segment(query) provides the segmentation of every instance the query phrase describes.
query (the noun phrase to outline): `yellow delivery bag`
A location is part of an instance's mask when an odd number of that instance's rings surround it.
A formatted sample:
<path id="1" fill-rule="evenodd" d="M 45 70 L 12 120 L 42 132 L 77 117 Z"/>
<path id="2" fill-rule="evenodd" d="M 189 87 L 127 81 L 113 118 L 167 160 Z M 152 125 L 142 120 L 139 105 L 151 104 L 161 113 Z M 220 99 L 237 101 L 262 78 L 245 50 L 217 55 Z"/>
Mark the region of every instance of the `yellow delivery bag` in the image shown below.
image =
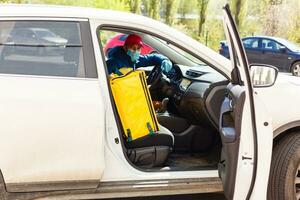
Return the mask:
<path id="1" fill-rule="evenodd" d="M 126 136 L 128 141 L 134 140 L 149 134 L 153 134 L 159 130 L 158 125 L 157 119 L 152 102 L 152 100 L 147 85 L 145 76 L 145 72 L 137 70 L 138 71 L 132 71 L 122 76 L 114 77 L 110 79 L 110 84 L 116 107 Z"/>

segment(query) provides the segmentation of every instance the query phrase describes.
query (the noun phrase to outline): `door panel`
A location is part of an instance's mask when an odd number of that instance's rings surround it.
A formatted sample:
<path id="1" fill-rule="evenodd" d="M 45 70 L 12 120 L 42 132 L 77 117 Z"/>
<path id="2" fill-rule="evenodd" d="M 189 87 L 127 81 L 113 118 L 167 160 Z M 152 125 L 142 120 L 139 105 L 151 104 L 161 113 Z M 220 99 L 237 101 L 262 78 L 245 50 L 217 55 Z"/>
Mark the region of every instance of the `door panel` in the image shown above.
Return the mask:
<path id="1" fill-rule="evenodd" d="M 281 52 L 280 49 L 280 44 L 272 40 L 266 39 L 262 39 L 262 45 L 263 49 L 261 59 L 261 63 L 266 64 L 272 65 L 276 67 L 281 71 L 285 69 L 287 64 L 288 58 L 287 54 Z"/>
<path id="2" fill-rule="evenodd" d="M 261 63 L 261 60 L 262 50 L 257 48 L 258 49 L 245 48 L 247 57 L 249 62 L 249 64 L 257 63 Z"/>
<path id="3" fill-rule="evenodd" d="M 29 191 L 89 188 L 95 188 L 99 182 L 104 169 L 104 134 L 105 130 L 104 109 L 102 98 L 100 94 L 97 78 L 94 80 L 70 78 L 52 78 L 10 75 L 0 75 L 0 102 L 1 138 L 5 138 L 5 140 L 0 140 L 0 165 L 6 184 L 8 191 Z M 44 186 L 51 183 L 51 187 Z"/>
<path id="4" fill-rule="evenodd" d="M 7 35 L 0 47 L 3 58 L 0 62 L 0 118 L 1 122 L 0 141 L 0 168 L 6 183 L 6 187 L 10 192 L 35 191 L 96 188 L 104 170 L 104 136 L 105 130 L 104 107 L 97 76 L 96 67 L 89 23 L 86 18 L 69 21 L 48 18 L 28 19 L 24 18 L 23 20 L 0 21 L 1 26 L 0 35 Z M 48 40 L 33 40 L 32 34 L 33 30 L 42 37 L 46 33 Z M 15 47 L 21 47 L 24 51 L 16 51 Z M 43 50 L 38 54 L 37 49 Z M 55 41 L 55 45 L 48 41 Z"/>
<path id="5" fill-rule="evenodd" d="M 224 28 L 229 47 L 232 66 L 232 73 L 231 82 L 227 87 L 227 93 L 222 104 L 222 108 L 219 123 L 219 131 L 221 135 L 222 143 L 222 159 L 219 166 L 219 172 L 223 185 L 224 193 L 227 199 L 235 199 L 233 200 L 247 199 L 251 195 L 252 189 L 253 175 L 256 165 L 255 159 L 256 153 L 255 149 L 256 133 L 255 121 L 253 119 L 254 114 L 253 97 L 253 93 L 249 74 L 248 63 L 245 51 L 229 9 L 228 5 L 224 7 Z M 241 182 L 244 185 L 241 187 Z"/>
<path id="6" fill-rule="evenodd" d="M 242 121 L 243 111 L 245 100 L 245 89 L 241 86 L 237 85 L 229 84 L 226 89 L 226 93 L 225 98 L 222 104 L 221 109 L 219 127 L 222 143 L 222 150 L 221 159 L 218 167 L 219 175 L 223 181 L 222 181 L 225 194 L 228 199 L 232 199 L 234 192 L 237 166 L 239 151 L 239 147 L 241 132 L 241 125 Z"/>
<path id="7" fill-rule="evenodd" d="M 247 38 L 243 39 L 243 44 L 246 51 L 247 58 L 250 64 L 253 63 L 260 63 L 261 61 L 261 55 L 262 51 L 260 47 L 261 46 L 259 38 Z"/>

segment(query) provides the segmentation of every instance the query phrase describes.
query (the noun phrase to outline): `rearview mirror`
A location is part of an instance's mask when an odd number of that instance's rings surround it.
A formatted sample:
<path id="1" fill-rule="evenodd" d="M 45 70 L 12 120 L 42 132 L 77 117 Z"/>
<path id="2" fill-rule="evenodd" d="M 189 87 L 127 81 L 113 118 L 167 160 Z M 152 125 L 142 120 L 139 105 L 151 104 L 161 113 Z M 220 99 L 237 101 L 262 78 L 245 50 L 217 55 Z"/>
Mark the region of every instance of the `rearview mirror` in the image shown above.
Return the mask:
<path id="1" fill-rule="evenodd" d="M 250 65 L 250 74 L 253 87 L 269 87 L 273 85 L 274 85 L 275 82 L 278 74 L 278 69 L 275 67 L 269 65 L 265 65 L 255 64 L 254 65 Z"/>

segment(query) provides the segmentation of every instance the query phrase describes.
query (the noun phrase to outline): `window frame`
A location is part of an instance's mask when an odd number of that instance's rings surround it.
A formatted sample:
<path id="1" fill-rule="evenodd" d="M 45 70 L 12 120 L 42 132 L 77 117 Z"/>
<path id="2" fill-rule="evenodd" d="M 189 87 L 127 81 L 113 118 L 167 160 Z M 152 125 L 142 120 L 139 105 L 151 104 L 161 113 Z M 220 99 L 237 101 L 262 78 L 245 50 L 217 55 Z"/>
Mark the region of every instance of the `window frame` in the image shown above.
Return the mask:
<path id="1" fill-rule="evenodd" d="M 260 50 L 261 48 L 260 42 L 260 38 L 248 37 L 250 38 L 246 38 L 242 39 L 242 42 L 245 48 L 245 49 L 250 50 Z M 258 44 L 259 45 L 255 48 L 251 47 L 253 46 L 249 47 L 246 47 L 244 42 L 248 40 L 257 40 Z"/>
<path id="2" fill-rule="evenodd" d="M 278 45 L 285 47 L 286 47 L 286 46 L 275 40 L 267 38 L 261 38 L 261 48 L 263 51 L 267 51 L 272 52 L 280 53 L 280 49 L 276 49 L 276 50 L 273 49 L 263 48 L 263 44 L 262 46 L 263 43 L 263 40 L 266 40 L 270 42 L 270 41 L 275 43 L 276 47 Z"/>
<path id="3" fill-rule="evenodd" d="M 97 34 L 102 30 L 110 31 L 123 32 L 121 31 L 126 32 L 128 31 L 128 33 L 133 32 L 138 32 L 150 35 L 155 37 L 158 39 L 165 41 L 165 42 L 174 46 L 189 54 L 214 70 L 221 75 L 227 80 L 228 80 L 232 79 L 228 76 L 221 70 L 217 67 L 193 52 L 188 49 L 184 47 L 183 47 L 175 42 L 155 33 L 148 30 L 145 30 L 138 28 L 135 27 L 116 24 L 102 23 L 97 26 L 96 30 L 96 34 L 100 49 L 103 58 L 105 58 L 105 55 L 103 51 L 103 46 L 100 41 L 101 41 L 100 34 Z M 107 75 L 108 77 L 109 75 L 107 69 L 106 61 L 104 59 L 103 64 L 104 64 Z M 185 58 L 194 63 L 193 61 L 188 58 L 187 59 L 184 55 Z"/>
<path id="4" fill-rule="evenodd" d="M 128 33 L 131 32 L 138 32 L 150 35 L 165 41 L 193 56 L 201 61 L 213 69 L 218 73 L 222 75 L 226 80 L 230 82 L 231 78 L 227 76 L 224 72 L 209 62 L 203 59 L 198 55 L 185 48 L 173 41 L 147 30 L 142 29 L 129 26 L 105 23 L 98 23 L 100 24 L 95 27 L 97 27 L 95 31 L 96 36 L 100 51 L 105 72 L 106 72 L 106 81 L 109 94 L 110 102 L 112 108 L 118 131 L 120 141 L 124 141 L 122 140 L 123 134 L 122 136 L 123 130 L 120 119 L 118 115 L 118 112 L 114 103 L 114 98 L 112 94 L 111 88 L 109 84 L 110 80 L 108 70 L 105 58 L 105 53 L 103 49 L 104 46 L 103 46 L 100 34 L 100 31 L 104 30 L 107 31 L 126 32 L 128 29 Z M 124 142 L 120 142 L 120 143 L 124 157 L 130 165 L 131 166 L 135 169 L 142 172 L 152 173 L 155 172 L 160 173 L 164 171 L 158 171 L 155 169 L 146 170 L 139 167 L 133 164 L 129 159 L 127 154 L 126 153 L 126 148 Z M 173 170 L 175 171 L 169 171 L 172 172 L 178 172 L 178 170 Z M 189 170 L 192 171 L 194 170 Z"/>
<path id="5" fill-rule="evenodd" d="M 96 62 L 93 43 L 92 38 L 90 24 L 89 20 L 84 18 L 67 18 L 39 17 L 2 17 L 4 18 L 0 18 L 0 23 L 3 22 L 16 22 L 20 21 L 29 22 L 57 22 L 74 23 L 78 23 L 79 25 L 79 31 L 81 42 L 82 47 L 83 66 L 85 74 L 84 77 L 70 76 L 63 76 L 47 75 L 27 74 L 9 73 L 11 74 L 5 73 L 0 73 L 1 76 L 9 75 L 18 76 L 42 77 L 60 78 L 75 79 L 86 79 L 93 78 L 91 79 L 98 78 L 98 76 Z"/>

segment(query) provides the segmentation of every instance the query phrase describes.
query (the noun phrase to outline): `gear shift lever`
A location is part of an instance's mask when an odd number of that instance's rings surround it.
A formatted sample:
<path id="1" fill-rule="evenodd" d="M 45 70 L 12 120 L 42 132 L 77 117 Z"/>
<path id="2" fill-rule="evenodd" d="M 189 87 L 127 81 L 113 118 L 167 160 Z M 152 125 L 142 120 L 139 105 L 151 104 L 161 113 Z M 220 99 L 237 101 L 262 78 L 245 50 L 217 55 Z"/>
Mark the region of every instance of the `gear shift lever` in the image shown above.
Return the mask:
<path id="1" fill-rule="evenodd" d="M 164 98 L 162 101 L 162 105 L 161 106 L 157 111 L 158 113 L 162 113 L 166 112 L 167 108 L 167 105 L 169 101 L 169 98 Z"/>

